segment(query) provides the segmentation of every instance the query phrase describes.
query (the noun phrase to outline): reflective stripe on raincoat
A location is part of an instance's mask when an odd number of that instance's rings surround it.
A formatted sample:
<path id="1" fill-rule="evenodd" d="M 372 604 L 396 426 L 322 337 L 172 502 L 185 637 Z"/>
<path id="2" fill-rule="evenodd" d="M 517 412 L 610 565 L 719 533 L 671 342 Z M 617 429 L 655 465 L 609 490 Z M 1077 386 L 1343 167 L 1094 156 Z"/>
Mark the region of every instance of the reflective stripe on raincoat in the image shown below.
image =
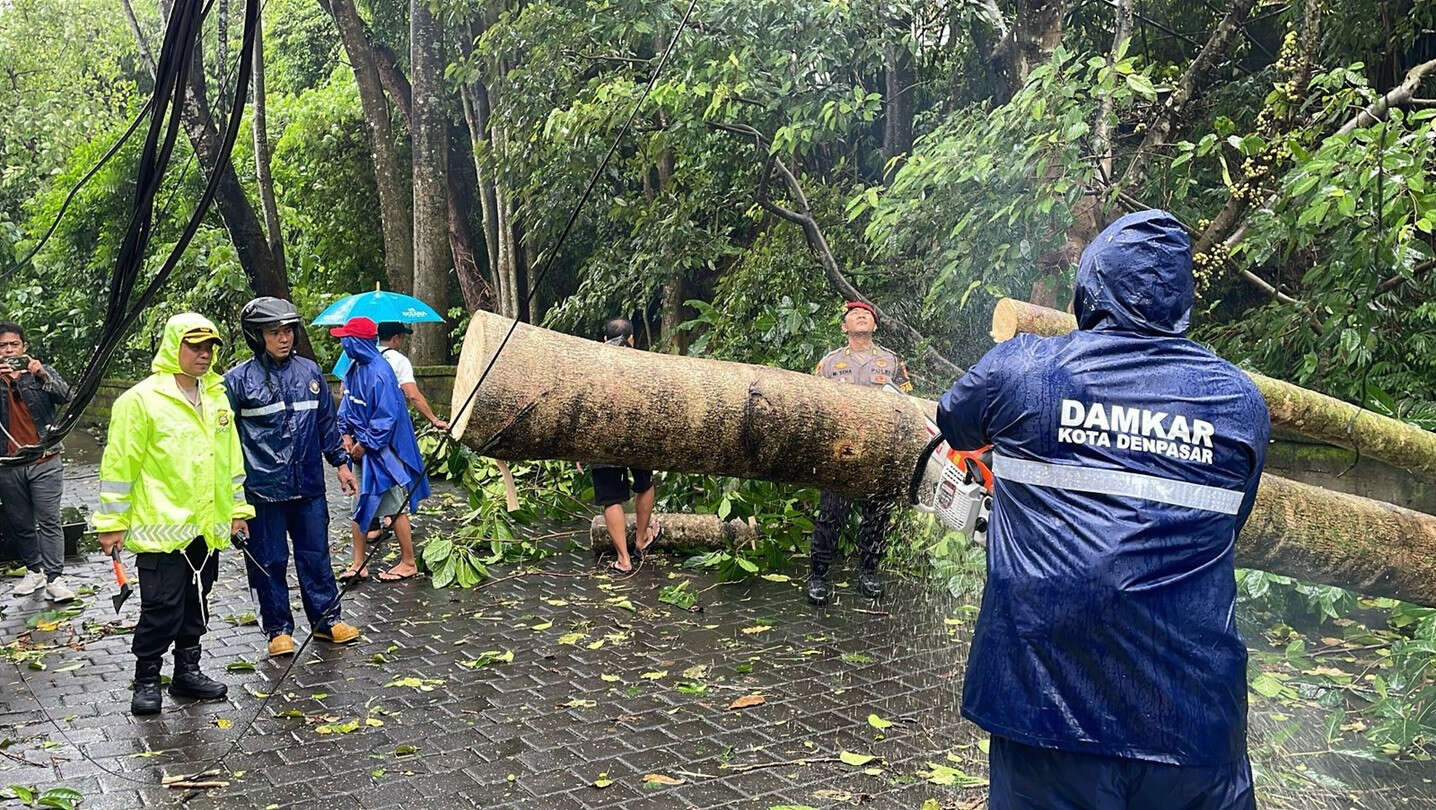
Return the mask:
<path id="1" fill-rule="evenodd" d="M 278 502 L 325 496 L 325 460 L 334 467 L 349 463 L 341 444 L 337 428 L 335 404 L 323 375 L 316 362 L 295 354 L 279 365 L 263 352 L 228 371 L 223 379 L 232 407 L 236 410 L 247 475 L 246 494 L 250 502 Z"/>
<path id="2" fill-rule="evenodd" d="M 1167 213 L 1150 211 L 1123 217 L 1098 236 L 1082 255 L 1074 300 L 1079 329 L 1064 337 L 1021 335 L 990 350 L 941 400 L 937 420 L 951 447 L 994 445 L 995 496 L 988 537 L 988 576 L 965 679 L 962 713 L 984 729 L 1027 745 L 1185 765 L 1217 765 L 1238 761 L 1245 753 L 1247 652 L 1235 622 L 1234 542 L 1253 505 L 1271 426 L 1265 402 L 1246 374 L 1185 337 L 1193 298 L 1190 243 L 1180 225 Z"/>
<path id="3" fill-rule="evenodd" d="M 127 551 L 168 553 L 186 547 L 194 538 L 203 536 L 211 550 L 229 547 L 231 520 L 253 518 L 255 509 L 246 502 L 243 487 L 245 474 L 233 413 L 220 376 L 211 369 L 199 380 L 202 415 L 186 400 L 173 376 L 180 371 L 179 350 L 181 335 L 198 328 L 215 329 L 210 320 L 191 312 L 169 318 L 149 377 L 123 393 L 113 404 L 107 442 L 100 467 L 100 504 L 92 518 L 97 532 L 124 531 Z"/>

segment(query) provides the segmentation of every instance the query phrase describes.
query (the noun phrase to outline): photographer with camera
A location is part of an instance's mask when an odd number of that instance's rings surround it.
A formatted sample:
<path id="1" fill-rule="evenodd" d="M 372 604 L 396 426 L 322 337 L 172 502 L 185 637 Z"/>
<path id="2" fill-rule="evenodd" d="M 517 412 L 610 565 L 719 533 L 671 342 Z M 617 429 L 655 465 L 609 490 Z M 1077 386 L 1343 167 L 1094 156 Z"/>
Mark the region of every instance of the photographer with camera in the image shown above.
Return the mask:
<path id="1" fill-rule="evenodd" d="M 62 578 L 64 542 L 61 515 L 63 480 L 62 464 L 58 450 L 26 465 L 0 467 L 0 516 L 15 539 L 28 572 L 12 590 L 14 596 L 27 596 L 44 586 L 46 599 L 58 602 L 71 601 L 75 595 Z M 28 347 L 22 326 L 0 321 L 0 442 L 6 455 L 16 454 L 20 447 L 38 445 L 46 439 L 57 406 L 70 400 L 70 388 L 55 370 L 27 353 Z"/>

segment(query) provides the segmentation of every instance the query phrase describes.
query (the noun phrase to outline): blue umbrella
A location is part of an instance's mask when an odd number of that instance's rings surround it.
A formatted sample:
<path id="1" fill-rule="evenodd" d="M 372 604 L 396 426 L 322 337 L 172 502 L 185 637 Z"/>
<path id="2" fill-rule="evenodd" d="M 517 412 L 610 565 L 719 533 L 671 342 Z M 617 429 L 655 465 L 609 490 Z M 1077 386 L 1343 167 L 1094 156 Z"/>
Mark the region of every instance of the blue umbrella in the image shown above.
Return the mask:
<path id="1" fill-rule="evenodd" d="M 421 322 L 443 322 L 443 317 L 422 300 L 407 295 L 380 290 L 376 287 L 375 291 L 347 296 L 332 304 L 313 320 L 314 325 L 340 326 L 353 317 L 368 317 L 377 323 L 392 322 L 412 323 Z"/>
<path id="2" fill-rule="evenodd" d="M 381 290 L 376 283 L 375 291 L 347 296 L 331 305 L 311 322 L 316 325 L 341 326 L 354 317 L 367 317 L 378 323 L 394 322 L 405 323 L 428 322 L 443 322 L 443 318 L 431 307 L 421 300 L 411 296 Z M 342 351 L 332 372 L 341 379 L 353 361 Z"/>

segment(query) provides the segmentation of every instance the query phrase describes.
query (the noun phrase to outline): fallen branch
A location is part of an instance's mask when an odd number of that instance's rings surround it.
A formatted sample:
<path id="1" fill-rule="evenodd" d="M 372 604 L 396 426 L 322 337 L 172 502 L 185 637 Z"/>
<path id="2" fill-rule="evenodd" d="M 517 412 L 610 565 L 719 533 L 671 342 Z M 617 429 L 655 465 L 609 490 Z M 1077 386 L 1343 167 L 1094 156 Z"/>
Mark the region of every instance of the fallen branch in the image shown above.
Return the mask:
<path id="1" fill-rule="evenodd" d="M 1414 97 L 1415 92 L 1428 75 L 1436 70 L 1436 58 L 1415 66 L 1409 70 L 1401 84 L 1389 91 L 1347 122 L 1334 133 L 1339 136 L 1348 134 L 1356 129 L 1369 126 L 1381 120 L 1387 111 L 1392 107 L 1402 105 Z"/>

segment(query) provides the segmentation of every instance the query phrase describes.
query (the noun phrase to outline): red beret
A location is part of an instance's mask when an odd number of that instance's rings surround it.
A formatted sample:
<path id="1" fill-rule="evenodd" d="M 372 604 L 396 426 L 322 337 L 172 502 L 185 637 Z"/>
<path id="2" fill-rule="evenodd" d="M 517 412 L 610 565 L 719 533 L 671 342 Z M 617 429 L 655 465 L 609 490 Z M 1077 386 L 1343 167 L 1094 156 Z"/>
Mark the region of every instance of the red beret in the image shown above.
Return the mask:
<path id="1" fill-rule="evenodd" d="M 868 311 L 876 321 L 879 316 L 875 307 L 871 304 L 865 301 L 849 301 L 844 304 L 844 318 L 852 309 L 859 308 Z"/>

